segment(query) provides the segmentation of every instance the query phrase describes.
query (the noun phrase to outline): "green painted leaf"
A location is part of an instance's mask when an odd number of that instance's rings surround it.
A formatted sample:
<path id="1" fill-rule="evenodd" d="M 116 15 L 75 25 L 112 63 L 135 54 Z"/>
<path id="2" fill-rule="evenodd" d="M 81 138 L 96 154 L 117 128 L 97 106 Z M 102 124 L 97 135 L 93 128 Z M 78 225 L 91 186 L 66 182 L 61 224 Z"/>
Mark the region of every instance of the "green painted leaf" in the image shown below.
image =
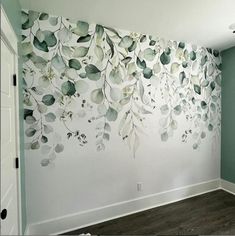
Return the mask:
<path id="1" fill-rule="evenodd" d="M 184 42 L 180 42 L 178 46 L 180 48 L 184 49 L 185 47 L 185 43 Z"/>
<path id="2" fill-rule="evenodd" d="M 47 134 L 51 133 L 52 131 L 53 133 L 53 127 L 47 124 L 48 125 L 44 125 L 44 132 Z"/>
<path id="3" fill-rule="evenodd" d="M 57 36 L 58 34 L 58 39 L 59 39 L 61 43 L 65 43 L 71 40 L 72 36 L 72 32 L 68 29 L 65 27 L 64 27 L 58 32 Z"/>
<path id="4" fill-rule="evenodd" d="M 213 80 L 210 84 L 210 87 L 212 91 L 215 89 L 215 82 Z"/>
<path id="5" fill-rule="evenodd" d="M 179 63 L 175 62 L 173 64 L 172 62 L 171 69 L 171 73 L 174 74 L 178 72 L 180 65 Z"/>
<path id="6" fill-rule="evenodd" d="M 37 130 L 33 128 L 30 128 L 26 129 L 25 133 L 27 137 L 31 137 L 34 136 L 37 131 L 35 131 Z"/>
<path id="7" fill-rule="evenodd" d="M 21 41 L 24 41 L 27 37 L 28 36 L 22 35 L 21 36 Z"/>
<path id="8" fill-rule="evenodd" d="M 213 125 L 211 124 L 208 125 L 208 130 L 211 131 L 213 130 Z"/>
<path id="9" fill-rule="evenodd" d="M 205 101 L 201 101 L 201 107 L 202 109 L 206 109 L 207 107 L 207 103 Z"/>
<path id="10" fill-rule="evenodd" d="M 136 67 L 135 62 L 131 62 L 133 63 L 129 63 L 127 67 L 127 71 L 129 75 L 134 73 L 135 71 L 136 73 Z"/>
<path id="11" fill-rule="evenodd" d="M 103 104 L 98 105 L 97 108 L 98 113 L 103 116 L 104 115 L 106 114 L 107 110 L 106 106 L 104 105 L 106 104 L 101 103 Z"/>
<path id="12" fill-rule="evenodd" d="M 190 53 L 190 58 L 193 62 L 196 58 L 196 52 L 192 51 Z"/>
<path id="13" fill-rule="evenodd" d="M 79 80 L 75 82 L 75 87 L 77 92 L 80 94 L 86 93 L 88 91 L 89 87 L 88 83 L 82 80 Z"/>
<path id="14" fill-rule="evenodd" d="M 221 87 L 221 75 L 220 74 L 216 76 L 215 81 L 219 87 L 220 85 Z"/>
<path id="15" fill-rule="evenodd" d="M 170 56 L 165 52 L 163 52 L 160 57 L 160 60 L 163 65 L 166 65 L 170 63 Z"/>
<path id="16" fill-rule="evenodd" d="M 101 104 L 103 102 L 104 96 L 102 89 L 96 89 L 92 91 L 91 94 L 91 101 L 97 104 Z"/>
<path id="17" fill-rule="evenodd" d="M 141 61 L 138 56 L 136 62 L 136 63 L 139 68 L 141 69 L 145 69 L 146 67 L 146 62 L 143 60 Z"/>
<path id="18" fill-rule="evenodd" d="M 135 50 L 137 46 L 137 42 L 135 41 L 134 40 L 132 44 L 129 48 L 128 46 L 128 51 L 131 52 Z"/>
<path id="19" fill-rule="evenodd" d="M 81 69 L 81 65 L 79 61 L 75 59 L 70 59 L 69 62 L 69 66 L 70 68 L 74 68 L 76 70 L 80 70 Z"/>
<path id="20" fill-rule="evenodd" d="M 64 95 L 66 95 L 70 96 L 74 95 L 76 91 L 74 83 L 71 82 L 71 81 L 68 81 L 64 82 L 61 86 L 61 90 Z"/>
<path id="21" fill-rule="evenodd" d="M 97 67 L 92 64 L 88 64 L 85 68 L 85 69 L 88 79 L 97 81 L 98 80 L 99 80 L 101 76 L 101 72 Z"/>
<path id="22" fill-rule="evenodd" d="M 44 41 L 45 41 L 48 47 L 54 47 L 57 43 L 57 39 L 54 34 L 53 32 L 46 30 L 44 31 L 43 32 L 45 38 Z"/>
<path id="23" fill-rule="evenodd" d="M 58 23 L 58 17 L 51 17 L 49 18 L 49 22 L 52 26 L 56 26 Z"/>
<path id="24" fill-rule="evenodd" d="M 201 66 L 204 66 L 208 59 L 207 54 L 205 57 L 204 55 L 201 59 Z"/>
<path id="25" fill-rule="evenodd" d="M 165 52 L 168 56 L 169 54 L 170 56 L 171 50 L 168 46 L 165 50 Z"/>
<path id="26" fill-rule="evenodd" d="M 122 76 L 120 71 L 118 67 L 117 67 L 113 69 L 112 69 L 109 75 L 109 79 L 112 83 L 116 84 L 120 84 L 122 81 Z"/>
<path id="27" fill-rule="evenodd" d="M 51 162 L 50 159 L 46 158 L 41 161 L 41 166 L 44 167 L 48 166 Z"/>
<path id="28" fill-rule="evenodd" d="M 118 117 L 118 113 L 114 108 L 110 107 L 109 107 L 106 113 L 106 117 L 108 121 L 115 121 L 117 118 Z"/>
<path id="29" fill-rule="evenodd" d="M 33 52 L 33 48 L 30 42 L 24 42 L 26 43 L 22 43 L 22 48 L 21 46 L 22 50 L 23 51 L 21 51 L 23 56 L 25 56 Z"/>
<path id="30" fill-rule="evenodd" d="M 42 102 L 47 106 L 50 106 L 54 104 L 55 100 L 54 96 L 50 94 L 46 94 L 48 95 L 44 95 L 42 98 Z"/>
<path id="31" fill-rule="evenodd" d="M 47 20 L 49 17 L 50 16 L 46 13 L 41 13 L 39 17 L 39 20 Z"/>
<path id="32" fill-rule="evenodd" d="M 122 97 L 122 93 L 120 89 L 118 88 L 111 88 L 110 91 L 110 96 L 113 101 L 119 101 Z"/>
<path id="33" fill-rule="evenodd" d="M 26 12 L 22 11 L 21 12 L 21 23 L 22 25 L 26 23 L 28 20 L 28 14 Z"/>
<path id="34" fill-rule="evenodd" d="M 201 93 L 201 87 L 195 84 L 194 85 L 194 91 L 198 94 L 200 95 Z"/>
<path id="35" fill-rule="evenodd" d="M 36 122 L 36 118 L 33 116 L 27 116 L 25 120 L 27 124 L 34 124 Z"/>
<path id="36" fill-rule="evenodd" d="M 146 35 L 142 35 L 140 39 L 140 41 L 141 43 L 146 41 L 147 39 Z"/>
<path id="37" fill-rule="evenodd" d="M 202 87 L 207 87 L 209 85 L 209 81 L 205 79 L 204 81 L 203 79 L 203 82 L 201 84 Z"/>
<path id="38" fill-rule="evenodd" d="M 166 142 L 168 139 L 168 134 L 169 133 L 165 132 L 161 134 L 161 141 Z"/>
<path id="39" fill-rule="evenodd" d="M 81 47 L 76 47 L 73 54 L 74 57 L 82 57 L 86 56 L 89 50 L 89 48 L 88 47 L 80 46 Z"/>
<path id="40" fill-rule="evenodd" d="M 121 40 L 118 45 L 123 48 L 128 48 L 132 45 L 133 41 L 133 39 L 129 36 L 124 36 Z"/>
<path id="41" fill-rule="evenodd" d="M 151 69 L 147 67 L 143 70 L 143 74 L 144 78 L 149 79 L 150 79 L 153 74 Z"/>
<path id="42" fill-rule="evenodd" d="M 36 67 L 39 69 L 42 69 L 46 67 L 47 63 L 47 61 L 41 57 L 40 56 L 36 56 L 36 54 L 31 54 L 30 59 L 33 63 L 35 66 Z"/>
<path id="43" fill-rule="evenodd" d="M 41 32 L 40 28 L 38 31 L 37 29 L 36 35 L 37 39 L 41 42 L 43 42 L 45 40 L 45 36 L 43 32 L 42 30 Z"/>
<path id="44" fill-rule="evenodd" d="M 57 144 L 54 149 L 55 149 L 55 152 L 58 153 L 62 152 L 64 149 L 64 145 L 62 144 Z"/>
<path id="45" fill-rule="evenodd" d="M 87 34 L 89 35 L 79 37 L 77 41 L 77 43 L 80 43 L 89 42 L 91 38 L 91 35 Z"/>
<path id="46" fill-rule="evenodd" d="M 24 119 L 25 121 L 28 116 L 33 116 L 33 110 L 29 109 L 24 109 Z"/>
<path id="47" fill-rule="evenodd" d="M 56 118 L 55 114 L 51 112 L 47 113 L 45 116 L 45 120 L 48 122 L 54 122 Z"/>
<path id="48" fill-rule="evenodd" d="M 22 23 L 22 29 L 26 30 L 27 29 L 31 28 L 34 24 L 35 21 L 38 17 L 39 15 L 40 14 L 34 11 L 29 11 L 28 14 L 22 11 L 22 19 L 21 17 Z"/>
<path id="49" fill-rule="evenodd" d="M 148 61 L 153 61 L 156 55 L 156 51 L 150 48 L 148 48 L 143 51 L 144 58 Z"/>
<path id="50" fill-rule="evenodd" d="M 160 63 L 156 62 L 158 63 L 154 64 L 153 69 L 154 73 L 159 73 L 161 71 L 161 67 Z"/>
<path id="51" fill-rule="evenodd" d="M 45 41 L 41 42 L 35 37 L 34 36 L 33 44 L 37 49 L 42 51 L 46 52 L 50 51 L 48 49 L 48 47 Z"/>
<path id="52" fill-rule="evenodd" d="M 56 54 L 52 59 L 51 63 L 54 68 L 59 71 L 60 71 L 64 70 L 66 66 L 65 65 L 63 60 L 60 55 Z"/>
<path id="53" fill-rule="evenodd" d="M 72 30 L 72 32 L 78 35 L 79 36 L 86 36 L 88 33 L 89 28 L 89 24 L 87 22 L 79 21 L 77 23 L 77 27 Z"/>
<path id="54" fill-rule="evenodd" d="M 186 75 L 184 71 L 183 71 L 179 73 L 179 76 L 180 84 L 183 85 L 185 78 L 186 80 Z"/>
<path id="55" fill-rule="evenodd" d="M 37 107 L 38 112 L 41 113 L 45 113 L 47 110 L 47 106 L 43 104 L 38 104 Z"/>
<path id="56" fill-rule="evenodd" d="M 35 11 L 30 10 L 29 9 L 28 14 L 29 21 L 33 22 L 39 17 L 39 13 Z"/>
<path id="57" fill-rule="evenodd" d="M 174 107 L 174 111 L 175 115 L 180 115 L 182 111 L 182 109 L 181 105 L 178 105 Z"/>
<path id="58" fill-rule="evenodd" d="M 40 147 L 40 145 L 38 141 L 34 142 L 31 144 L 31 149 L 34 150 L 41 148 Z"/>
<path id="59" fill-rule="evenodd" d="M 213 103 L 211 103 L 210 106 L 211 111 L 215 112 L 216 110 L 216 105 Z"/>
<path id="60" fill-rule="evenodd" d="M 104 33 L 104 29 L 102 25 L 97 24 L 95 29 L 96 31 L 97 39 L 101 39 Z"/>
<path id="61" fill-rule="evenodd" d="M 42 143 L 47 143 L 48 142 L 48 138 L 46 136 L 42 135 L 41 140 Z"/>
<path id="62" fill-rule="evenodd" d="M 64 55 L 68 57 L 72 57 L 73 51 L 71 48 L 72 47 L 64 46 L 63 44 L 62 49 L 62 51 Z"/>
<path id="63" fill-rule="evenodd" d="M 156 43 L 156 41 L 155 40 L 151 40 L 149 43 L 150 46 L 154 46 Z"/>
<path id="64" fill-rule="evenodd" d="M 106 36 L 106 41 L 110 47 L 111 53 L 111 59 L 113 57 L 114 53 L 114 45 L 112 41 L 108 35 L 107 33 Z"/>
<path id="65" fill-rule="evenodd" d="M 161 106 L 160 109 L 161 113 L 164 115 L 165 115 L 169 112 L 169 108 L 167 104 L 165 104 Z"/>
<path id="66" fill-rule="evenodd" d="M 125 67 L 132 59 L 132 57 L 126 57 L 120 61 L 125 64 Z"/>

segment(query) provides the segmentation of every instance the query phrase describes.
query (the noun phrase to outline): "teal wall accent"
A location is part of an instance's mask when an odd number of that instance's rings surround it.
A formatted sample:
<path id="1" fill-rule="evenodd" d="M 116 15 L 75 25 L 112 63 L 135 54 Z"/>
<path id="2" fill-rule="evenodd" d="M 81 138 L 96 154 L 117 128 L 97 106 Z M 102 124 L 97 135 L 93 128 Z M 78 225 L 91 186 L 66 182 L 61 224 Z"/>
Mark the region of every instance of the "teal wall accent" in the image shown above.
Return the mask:
<path id="1" fill-rule="evenodd" d="M 24 142 L 23 119 L 23 90 L 21 80 L 22 82 L 22 63 L 23 62 L 19 61 L 19 66 L 18 71 L 19 76 L 18 81 L 19 87 L 19 103 L 20 125 L 20 145 L 21 177 L 21 184 L 22 192 L 21 190 L 22 206 L 22 230 L 24 233 L 26 226 L 26 207 L 25 186 L 25 173 L 24 152 Z M 17 35 L 19 43 L 21 42 L 21 7 L 18 0 L 1 0 L 1 3 L 6 13 L 13 28 Z M 18 51 L 19 55 L 20 55 L 20 50 Z"/>
<path id="2" fill-rule="evenodd" d="M 235 104 L 234 106 L 235 98 L 235 47 L 226 50 L 222 52 L 222 78 L 223 76 L 222 85 L 222 140 L 221 171 L 221 175 L 222 179 L 235 183 L 235 148 L 234 141 L 235 127 L 234 123 L 235 119 Z"/>

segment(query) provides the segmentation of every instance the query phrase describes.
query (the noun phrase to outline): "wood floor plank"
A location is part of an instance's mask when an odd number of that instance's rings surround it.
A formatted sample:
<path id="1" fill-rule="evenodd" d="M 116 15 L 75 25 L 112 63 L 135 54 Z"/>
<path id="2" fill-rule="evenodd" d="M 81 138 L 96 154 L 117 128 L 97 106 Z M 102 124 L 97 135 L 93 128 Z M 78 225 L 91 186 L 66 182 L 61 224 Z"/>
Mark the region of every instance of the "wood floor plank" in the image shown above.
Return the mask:
<path id="1" fill-rule="evenodd" d="M 65 235 L 76 235 L 84 233 L 89 233 L 93 235 L 170 235 L 235 235 L 235 196 L 222 190 L 218 190 L 212 192 L 191 198 L 174 203 L 141 212 L 102 223 L 66 233 Z"/>

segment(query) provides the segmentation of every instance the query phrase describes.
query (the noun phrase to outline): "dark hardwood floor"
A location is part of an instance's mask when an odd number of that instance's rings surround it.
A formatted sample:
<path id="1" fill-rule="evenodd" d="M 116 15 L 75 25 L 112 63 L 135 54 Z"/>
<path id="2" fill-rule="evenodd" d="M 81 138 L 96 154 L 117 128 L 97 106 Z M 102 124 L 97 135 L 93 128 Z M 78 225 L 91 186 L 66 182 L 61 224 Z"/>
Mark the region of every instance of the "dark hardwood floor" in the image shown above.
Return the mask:
<path id="1" fill-rule="evenodd" d="M 174 203 L 148 210 L 102 223 L 81 229 L 66 233 L 65 235 L 77 235 L 83 233 L 89 233 L 93 235 L 157 235 L 225 235 L 235 235 L 235 196 L 222 190 L 219 190 L 212 192 L 184 200 Z"/>

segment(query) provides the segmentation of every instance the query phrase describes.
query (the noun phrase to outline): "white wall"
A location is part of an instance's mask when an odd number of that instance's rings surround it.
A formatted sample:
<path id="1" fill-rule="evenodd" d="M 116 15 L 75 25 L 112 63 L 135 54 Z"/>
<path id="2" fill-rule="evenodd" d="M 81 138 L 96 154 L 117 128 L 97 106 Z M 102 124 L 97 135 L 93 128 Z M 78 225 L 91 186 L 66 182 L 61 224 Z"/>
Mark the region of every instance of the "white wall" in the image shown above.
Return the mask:
<path id="1" fill-rule="evenodd" d="M 171 44 L 171 62 L 166 65 L 160 65 L 161 72 L 154 72 L 150 80 L 143 77 L 143 70 L 136 67 L 141 78 L 129 77 L 123 77 L 124 82 L 120 85 L 115 85 L 117 89 L 132 81 L 136 81 L 137 85 L 135 96 L 139 98 L 139 104 L 151 110 L 152 114 L 145 114 L 140 108 L 135 111 L 144 118 L 143 127 L 144 135 L 138 129 L 139 144 L 134 157 L 133 152 L 133 142 L 130 149 L 119 134 L 120 120 L 128 109 L 129 103 L 121 108 L 119 102 L 111 101 L 111 106 L 118 110 L 118 118 L 114 121 L 110 121 L 106 113 L 103 118 L 111 125 L 110 140 L 105 142 L 105 150 L 98 152 L 96 145 L 96 127 L 100 119 L 97 113 L 97 105 L 90 98 L 89 92 L 100 86 L 102 78 L 97 82 L 92 81 L 87 78 L 83 79 L 90 86 L 88 91 L 80 97 L 72 96 L 65 96 L 60 88 L 62 83 L 68 78 L 60 78 L 61 72 L 56 70 L 51 63 L 51 59 L 55 56 L 54 51 L 57 46 L 49 48 L 49 52 L 41 51 L 36 48 L 33 42 L 34 35 L 38 32 L 39 23 L 42 30 L 56 31 L 55 36 L 58 37 L 58 26 L 51 26 L 47 20 L 41 21 L 35 20 L 30 32 L 30 28 L 23 30 L 23 34 L 27 36 L 24 42 L 24 61 L 26 88 L 24 97 L 32 101 L 32 105 L 25 103 L 25 109 L 32 109 L 33 113 L 25 124 L 25 130 L 29 135 L 28 128 L 35 129 L 36 134 L 26 136 L 26 179 L 27 201 L 27 218 L 29 224 L 47 221 L 68 215 L 90 210 L 152 194 L 213 180 L 220 177 L 220 88 L 218 80 L 214 89 L 201 85 L 205 79 L 211 82 L 215 81 L 220 72 L 216 65 L 220 63 L 220 58 L 214 56 L 205 49 L 187 44 L 184 50 L 188 52 L 196 51 L 197 60 L 186 59 L 189 67 L 185 68 L 181 65 L 187 56 L 176 56 L 179 51 L 178 42 L 168 41 L 163 46 L 162 39 L 156 38 L 155 50 L 159 49 L 153 61 L 146 60 L 148 67 L 152 69 L 156 63 L 160 63 L 159 57 Z M 42 104 L 42 97 L 46 94 L 52 94 L 56 97 L 58 90 L 62 98 L 71 101 L 69 108 L 74 114 L 73 119 L 66 120 L 68 127 L 73 130 L 79 129 L 87 135 L 88 143 L 82 148 L 77 140 L 73 138 L 67 139 L 67 131 L 57 112 L 62 107 L 60 98 L 56 98 L 55 103 L 47 107 L 47 111 L 56 114 L 56 120 L 52 123 L 47 121 L 44 114 L 37 111 L 38 104 Z M 52 152 L 57 143 L 63 144 L 64 150 L 54 155 L 47 156 L 42 150 L 45 145 L 41 140 L 42 132 L 40 128 L 41 121 L 52 126 L 54 131 L 47 135 Z M 109 58 L 110 47 L 105 41 L 102 49 L 106 52 L 104 61 L 95 61 L 94 50 L 92 46 L 88 54 L 92 59 L 86 57 L 77 59 L 83 64 L 80 73 L 86 67 L 87 61 L 96 65 L 101 70 L 107 58 L 115 65 L 114 58 Z M 142 81 L 146 97 L 149 88 L 148 84 L 155 79 L 160 81 L 158 86 L 151 84 L 151 90 L 155 95 L 155 102 L 147 105 L 141 102 L 140 81 Z M 168 115 L 178 123 L 177 129 L 161 127 L 162 119 Z M 54 77 L 46 87 L 40 87 L 40 78 L 48 73 L 48 68 L 53 71 Z M 81 99 L 86 99 L 88 104 L 93 105 L 92 109 L 86 108 L 86 117 L 76 116 L 81 108 Z M 36 55 L 46 60 L 44 67 L 39 69 L 31 58 Z M 186 85 L 180 84 L 179 75 L 180 71 L 184 71 L 189 79 Z M 64 44 L 73 50 L 72 46 L 78 46 L 77 35 L 73 35 L 72 40 Z M 137 47 L 136 54 L 141 57 L 142 51 L 148 47 L 148 41 Z M 182 142 L 182 136 L 188 128 L 192 130 L 192 135 L 188 136 L 187 142 Z M 167 103 L 171 110 L 165 115 L 161 113 L 161 106 Z M 209 117 L 206 121 L 196 119 L 194 116 L 199 114 L 203 115 L 207 112 Z M 175 115 L 174 108 L 177 104 L 181 104 L 182 110 L 181 115 Z M 167 142 L 161 141 L 161 135 L 166 130 L 169 136 Z M 131 32 L 119 30 L 121 37 L 128 35 L 135 38 Z M 178 63 L 180 69 L 175 72 L 171 70 L 173 63 Z M 213 95 L 217 98 L 215 110 L 211 108 Z M 179 93 L 183 93 L 188 105 L 183 105 Z M 196 83 L 201 89 L 201 94 L 196 93 L 193 88 Z M 128 56 L 135 57 L 133 52 L 128 54 L 125 49 L 118 49 Z M 204 56 L 209 57 L 205 65 L 201 65 L 201 61 Z M 206 101 L 208 105 L 206 109 L 200 107 L 202 101 Z M 137 192 L 137 185 L 141 181 L 143 190 Z M 41 147 L 31 148 L 36 139 Z M 113 37 L 114 43 L 117 48 L 120 39 Z M 214 126 L 213 131 L 208 131 L 208 126 L 211 122 Z M 41 166 L 42 159 L 48 160 L 47 166 Z M 95 25 L 91 24 L 88 32 L 94 32 Z M 92 116 L 98 118 L 91 123 L 87 122 Z M 37 88 L 42 92 L 35 94 L 32 87 Z M 63 17 L 64 22 L 74 28 L 75 24 L 67 22 Z M 38 17 L 35 13 L 31 13 L 31 19 Z M 202 132 L 206 134 L 206 138 L 199 138 Z M 194 117 L 190 120 L 185 120 L 188 115 Z M 198 148 L 192 149 L 196 141 Z M 32 122 L 32 115 L 38 120 Z M 107 106 L 108 102 L 104 99 L 103 104 Z M 78 73 L 75 81 L 80 80 Z M 164 77 L 165 73 L 169 73 L 169 77 Z M 192 97 L 195 97 L 195 103 L 192 103 Z M 89 41 L 81 45 L 89 45 Z M 178 90 L 174 90 L 174 86 L 178 86 Z M 64 56 L 66 63 L 69 58 Z M 166 90 L 166 83 L 170 85 Z M 34 71 L 32 75 L 29 68 Z"/>
<path id="2" fill-rule="evenodd" d="M 57 158 L 55 167 L 45 168 L 40 168 L 40 154 L 35 154 L 33 151 L 27 152 L 26 166 L 27 172 L 26 178 L 28 211 L 28 219 L 30 223 L 37 222 L 103 206 L 127 200 L 133 199 L 137 197 L 173 189 L 184 186 L 211 180 L 215 179 L 220 177 L 220 147 L 219 142 L 214 142 L 207 140 L 201 145 L 200 150 L 196 151 L 192 149 L 190 144 L 186 145 L 181 143 L 174 137 L 167 143 L 161 143 L 157 129 L 153 130 L 148 130 L 148 136 L 141 138 L 142 144 L 135 159 L 129 152 L 128 147 L 124 144 L 120 142 L 118 136 L 113 137 L 110 144 L 105 152 L 97 152 L 91 143 L 82 149 L 76 148 L 76 142 L 68 149 L 64 151 L 63 156 Z M 136 186 L 137 182 L 143 182 L 143 192 L 137 192 Z M 157 123 L 158 116 L 156 114 L 151 121 L 151 124 Z M 62 143 L 66 144 L 67 139 Z"/>

